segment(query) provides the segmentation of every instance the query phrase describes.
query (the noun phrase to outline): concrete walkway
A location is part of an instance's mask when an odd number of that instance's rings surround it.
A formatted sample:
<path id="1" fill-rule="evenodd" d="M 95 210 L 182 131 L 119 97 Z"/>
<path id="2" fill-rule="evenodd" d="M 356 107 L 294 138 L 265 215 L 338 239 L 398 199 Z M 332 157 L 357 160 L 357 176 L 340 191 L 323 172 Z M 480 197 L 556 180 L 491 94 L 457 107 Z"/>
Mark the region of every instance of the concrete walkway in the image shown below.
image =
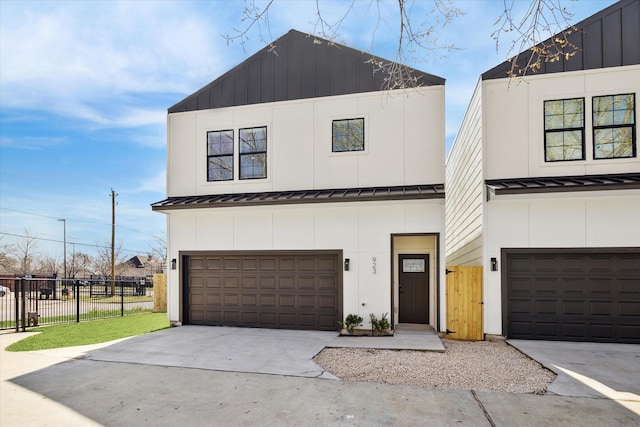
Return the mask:
<path id="1" fill-rule="evenodd" d="M 433 329 L 429 325 L 407 324 L 397 324 L 393 336 L 377 336 L 373 337 L 367 336 L 338 336 L 327 344 L 326 347 L 339 348 L 351 347 L 358 348 L 401 350 L 407 350 L 430 351 L 444 352 L 445 349 L 439 337 Z"/>

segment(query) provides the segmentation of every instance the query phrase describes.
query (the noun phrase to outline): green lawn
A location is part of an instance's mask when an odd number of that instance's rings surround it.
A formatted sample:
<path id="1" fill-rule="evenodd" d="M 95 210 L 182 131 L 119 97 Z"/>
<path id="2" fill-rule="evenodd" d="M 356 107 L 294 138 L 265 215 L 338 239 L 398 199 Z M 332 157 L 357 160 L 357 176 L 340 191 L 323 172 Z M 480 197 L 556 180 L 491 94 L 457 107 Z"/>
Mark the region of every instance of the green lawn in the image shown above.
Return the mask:
<path id="1" fill-rule="evenodd" d="M 29 351 L 65 347 L 94 344 L 142 334 L 171 327 L 165 313 L 145 313 L 147 314 L 134 315 L 123 317 L 49 326 L 29 329 L 29 331 L 42 332 L 38 334 L 27 338 L 8 346 L 7 351 Z"/>

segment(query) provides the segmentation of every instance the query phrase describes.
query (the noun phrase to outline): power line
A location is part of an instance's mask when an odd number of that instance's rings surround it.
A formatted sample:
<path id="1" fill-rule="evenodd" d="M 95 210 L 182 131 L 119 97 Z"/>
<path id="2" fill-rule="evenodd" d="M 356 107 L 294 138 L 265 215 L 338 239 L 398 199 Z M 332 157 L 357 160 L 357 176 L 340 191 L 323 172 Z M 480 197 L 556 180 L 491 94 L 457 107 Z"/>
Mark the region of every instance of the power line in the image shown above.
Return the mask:
<path id="1" fill-rule="evenodd" d="M 8 236 L 24 238 L 30 238 L 43 241 L 58 243 L 63 243 L 63 240 L 52 239 L 40 237 L 33 236 L 29 236 L 17 234 L 4 232 L 0 232 L 0 234 Z M 77 242 L 67 241 L 67 245 L 71 244 L 80 246 L 84 246 L 94 248 L 109 249 L 110 245 L 93 244 L 81 243 Z M 120 248 L 120 250 L 129 253 L 139 254 L 142 253 L 148 253 L 150 250 L 142 251 L 123 248 Z"/>
<path id="2" fill-rule="evenodd" d="M 10 208 L 0 207 L 0 210 L 2 210 L 35 216 L 51 219 L 57 219 L 66 215 L 53 216 L 41 214 L 19 210 Z M 111 223 L 81 219 L 65 217 L 69 221 L 75 223 L 81 223 L 102 225 L 111 227 Z M 155 238 L 158 234 L 152 234 L 133 228 L 122 225 L 116 225 L 116 229 L 122 229 L 130 231 Z"/>

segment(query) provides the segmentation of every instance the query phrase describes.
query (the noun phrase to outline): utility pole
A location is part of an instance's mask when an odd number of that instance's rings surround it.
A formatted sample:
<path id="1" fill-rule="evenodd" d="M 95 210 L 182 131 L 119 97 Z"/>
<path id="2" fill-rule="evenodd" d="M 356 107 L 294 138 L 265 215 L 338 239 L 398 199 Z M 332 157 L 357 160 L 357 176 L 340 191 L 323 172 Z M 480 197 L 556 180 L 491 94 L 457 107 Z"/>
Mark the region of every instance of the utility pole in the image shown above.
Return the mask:
<path id="1" fill-rule="evenodd" d="M 112 210 L 112 222 L 111 245 L 111 296 L 115 296 L 115 199 L 116 195 L 114 190 L 111 188 Z"/>
<path id="2" fill-rule="evenodd" d="M 60 219 L 56 220 L 59 221 L 63 222 L 63 238 L 64 242 L 63 253 L 63 257 L 64 275 L 63 279 L 67 279 L 67 270 L 66 249 L 66 244 L 67 246 L 66 239 L 66 219 Z"/>

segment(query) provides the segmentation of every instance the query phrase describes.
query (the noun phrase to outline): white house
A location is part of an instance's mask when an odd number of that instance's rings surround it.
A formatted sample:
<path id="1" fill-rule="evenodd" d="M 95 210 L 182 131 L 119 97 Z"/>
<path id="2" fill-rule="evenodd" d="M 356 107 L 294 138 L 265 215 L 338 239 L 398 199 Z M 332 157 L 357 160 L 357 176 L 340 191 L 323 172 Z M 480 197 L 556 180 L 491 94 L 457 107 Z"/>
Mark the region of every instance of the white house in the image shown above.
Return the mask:
<path id="1" fill-rule="evenodd" d="M 640 0 L 623 0 L 576 25 L 579 30 L 569 37 L 580 49 L 574 57 L 541 64 L 542 68 L 521 82 L 507 78 L 508 61 L 481 75 L 448 160 L 446 168 L 446 265 L 479 265 L 484 267 L 484 333 L 524 339 L 640 343 L 640 160 L 638 156 L 637 101 L 640 89 Z M 526 61 L 530 51 L 519 56 Z"/>
<path id="2" fill-rule="evenodd" d="M 292 30 L 230 71 L 168 110 L 167 198 L 152 205 L 153 210 L 167 214 L 168 244 L 168 315 L 172 323 L 328 330 L 338 330 L 337 322 L 353 312 L 368 320 L 370 312 L 379 317 L 386 312 L 393 326 L 399 322 L 429 324 L 439 329 L 444 271 L 444 79 L 413 69 L 421 88 L 384 91 L 385 70 L 374 70 L 380 59 L 367 54 Z"/>

